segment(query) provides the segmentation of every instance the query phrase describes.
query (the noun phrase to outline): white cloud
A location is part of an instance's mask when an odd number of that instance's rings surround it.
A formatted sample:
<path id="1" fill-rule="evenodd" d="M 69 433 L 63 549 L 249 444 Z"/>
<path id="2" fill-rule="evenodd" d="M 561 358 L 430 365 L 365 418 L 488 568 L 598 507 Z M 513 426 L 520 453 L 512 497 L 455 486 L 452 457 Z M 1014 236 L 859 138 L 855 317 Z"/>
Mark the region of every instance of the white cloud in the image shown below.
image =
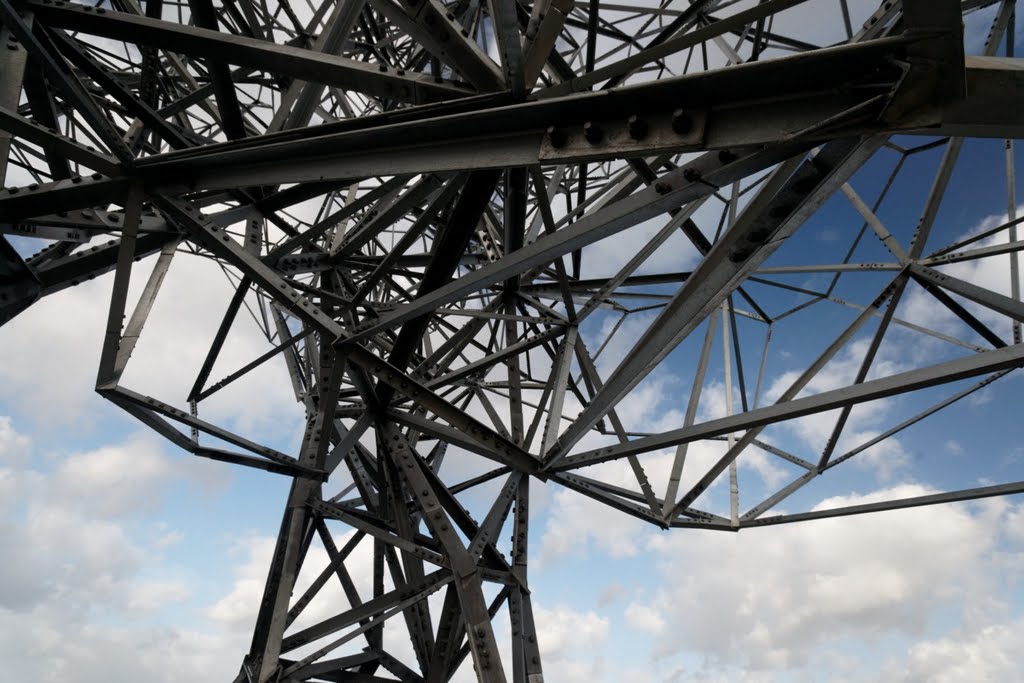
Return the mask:
<path id="1" fill-rule="evenodd" d="M 644 547 L 644 540 L 653 528 L 648 524 L 568 489 L 560 489 L 555 492 L 552 498 L 549 521 L 542 537 L 536 563 L 539 567 L 570 554 L 587 554 L 592 548 L 601 554 L 614 558 L 634 557 Z"/>
<path id="2" fill-rule="evenodd" d="M 0 329 L 0 341 L 7 357 L 25 360 L 0 364 L 0 399 L 39 424 L 69 432 L 91 432 L 103 416 L 116 414 L 93 393 L 113 277 L 109 274 L 42 299 Z M 176 254 L 123 378 L 121 385 L 186 409 L 185 400 L 235 289 L 215 264 L 187 253 Z M 200 415 L 223 426 L 259 436 L 292 435 L 303 414 L 290 392 L 277 390 L 290 385 L 282 359 L 276 357 L 246 377 L 200 404 Z M 270 347 L 244 308 L 237 317 L 209 381 L 213 383 L 265 352 Z M 132 273 L 127 312 L 129 316 L 156 260 L 150 257 L 136 264 Z"/>
<path id="3" fill-rule="evenodd" d="M 275 545 L 275 538 L 268 536 L 250 536 L 239 540 L 233 545 L 232 554 L 245 556 L 243 562 L 233 567 L 235 579 L 229 593 L 221 598 L 209 608 L 206 613 L 209 618 L 224 625 L 230 629 L 241 633 L 250 632 L 255 621 L 257 610 L 263 594 L 264 583 Z"/>
<path id="4" fill-rule="evenodd" d="M 1024 620 L 1017 619 L 1008 623 L 990 625 L 978 630 L 958 630 L 942 638 L 921 641 L 912 646 L 904 662 L 888 664 L 883 675 L 886 679 L 893 681 L 940 683 L 954 683 L 962 681 L 1013 681 L 1019 678 L 1019 654 L 1020 644 L 1024 638 Z"/>
<path id="5" fill-rule="evenodd" d="M 9 417 L 0 415 L 0 510 L 7 508 L 13 508 L 19 496 L 19 489 L 25 484 L 22 469 L 30 458 L 31 440 L 26 436 L 19 433 L 15 430 Z"/>
<path id="6" fill-rule="evenodd" d="M 0 653 L 11 680 L 30 680 L 45 683 L 91 683 L 108 680 L 144 680 L 162 683 L 184 680 L 231 680 L 238 669 L 239 658 L 235 653 L 243 651 L 244 641 L 228 639 L 217 633 L 148 625 L 116 626 L 54 604 L 47 604 L 27 616 L 14 614 L 0 610 L 0 628 L 6 636 L 0 642 Z"/>
<path id="7" fill-rule="evenodd" d="M 581 278 L 612 277 L 636 255 L 637 245 L 646 245 L 664 228 L 671 218 L 666 215 L 652 219 L 588 246 L 584 251 Z M 677 230 L 670 235 L 653 254 L 634 271 L 635 275 L 652 273 L 679 272 L 691 269 L 699 259 L 699 252 L 682 232 Z"/>
<path id="8" fill-rule="evenodd" d="M 581 650 L 592 652 L 597 651 L 608 638 L 610 622 L 608 618 L 600 616 L 592 611 L 579 611 L 562 603 L 550 609 L 539 605 L 534 605 L 534 611 L 539 643 L 544 662 L 554 662 L 569 658 Z"/>
<path id="9" fill-rule="evenodd" d="M 152 611 L 173 604 L 181 602 L 190 596 L 191 592 L 183 581 L 148 581 L 135 584 L 130 590 L 126 605 L 129 610 Z"/>
<path id="10" fill-rule="evenodd" d="M 1006 531 L 1009 537 L 1014 541 L 1018 543 L 1024 544 L 1024 506 L 1018 506 L 1007 515 Z"/>
<path id="11" fill-rule="evenodd" d="M 40 460 L 30 439 L 16 431 L 7 417 L 0 418 L 0 482 L 13 484 L 2 492 L 7 509 L 0 524 L 0 545 L 10 550 L 0 569 L 0 655 L 10 679 L 72 683 L 91 683 L 102 680 L 148 680 L 162 683 L 185 679 L 230 680 L 245 646 L 244 639 L 233 641 L 216 628 L 171 626 L 175 619 L 165 610 L 181 605 L 193 594 L 186 577 L 169 577 L 160 549 L 180 534 L 158 524 L 154 542 L 134 538 L 133 522 L 157 511 L 156 502 L 176 478 L 169 457 L 163 453 L 154 436 L 134 437 L 84 453 L 52 454 Z"/>
<path id="12" fill-rule="evenodd" d="M 161 505 L 163 488 L 167 483 L 181 479 L 210 493 L 223 488 L 227 481 L 228 471 L 226 467 L 199 460 L 190 456 L 169 457 L 164 451 L 164 443 L 153 433 L 140 433 L 122 443 L 109 445 L 89 452 L 70 454 L 59 461 L 50 483 L 53 493 L 82 510 L 102 518 L 154 511 Z"/>
<path id="13" fill-rule="evenodd" d="M 1015 681 L 1015 670 L 1008 668 L 1023 625 L 1013 604 L 1019 599 L 1024 561 L 1024 507 L 1009 499 L 987 499 L 967 505 L 940 506 L 724 534 L 715 532 L 680 532 L 651 535 L 636 557 L 605 566 L 610 584 L 593 588 L 594 603 L 606 592 L 618 600 L 629 594 L 619 631 L 609 634 L 609 645 L 595 649 L 617 664 L 590 672 L 592 681 L 648 680 L 681 682 L 805 680 L 951 680 Z M 838 496 L 822 502 L 818 509 L 928 493 L 922 486 L 902 485 L 864 495 Z M 661 582 L 644 581 L 642 586 L 622 583 L 621 575 L 642 576 L 653 563 L 660 568 Z M 597 558 L 565 558 L 559 571 L 594 571 Z M 653 643 L 649 653 L 634 643 Z M 535 596 L 541 600 L 546 588 L 535 588 Z"/>
<path id="14" fill-rule="evenodd" d="M 0 463 L 7 465 L 23 465 L 28 458 L 28 452 L 31 446 L 30 438 L 17 432 L 13 426 L 11 418 L 7 416 L 0 416 Z"/>
<path id="15" fill-rule="evenodd" d="M 153 542 L 154 547 L 162 549 L 170 547 L 179 544 L 185 537 L 183 532 L 176 530 L 171 530 L 161 534 Z"/>
<path id="16" fill-rule="evenodd" d="M 247 648 L 275 541 L 273 537 L 247 534 L 235 541 L 221 572 L 198 576 L 181 546 L 167 550 L 184 539 L 184 533 L 162 522 L 145 523 L 161 511 L 164 497 L 177 481 L 218 492 L 207 472 L 195 473 L 165 453 L 161 441 L 152 435 L 135 436 L 85 452 L 51 454 L 39 461 L 31 440 L 16 431 L 8 419 L 0 417 L 0 483 L 10 483 L 9 509 L 0 523 L 0 545 L 16 550 L 0 567 L 0 659 L 8 663 L 9 676 L 21 680 L 91 683 L 101 680 L 150 680 L 162 683 L 186 679 L 231 681 Z M 348 603 L 334 577 L 291 627 L 297 630 L 344 610 Z M 364 600 L 371 594 L 372 558 L 369 541 L 364 541 L 345 562 Z M 300 596 L 329 562 L 320 542 L 313 542 L 297 582 L 294 595 Z M 342 529 L 334 538 L 340 548 L 352 537 L 352 530 Z M 388 624 L 405 628 L 400 618 Z"/>
<path id="17" fill-rule="evenodd" d="M 626 621 L 632 629 L 656 635 L 662 633 L 666 626 L 665 621 L 657 609 L 652 607 L 639 604 L 634 602 L 627 606 L 624 614 Z"/>
<path id="18" fill-rule="evenodd" d="M 705 533 L 652 536 L 649 548 L 658 560 L 665 581 L 644 607 L 654 616 L 664 620 L 667 627 L 656 642 L 655 657 L 668 660 L 685 653 L 696 653 L 709 661 L 755 672 L 807 671 L 830 644 L 895 636 L 919 639 L 943 609 L 977 601 L 995 589 L 979 576 L 979 568 L 996 561 L 998 536 L 990 528 L 1012 528 L 1005 506 L 971 508 L 954 505 L 830 520 L 730 534 Z M 906 485 L 864 496 L 837 497 L 821 503 L 821 508 L 923 494 L 927 489 Z M 649 631 L 639 611 L 635 609 L 631 627 Z"/>

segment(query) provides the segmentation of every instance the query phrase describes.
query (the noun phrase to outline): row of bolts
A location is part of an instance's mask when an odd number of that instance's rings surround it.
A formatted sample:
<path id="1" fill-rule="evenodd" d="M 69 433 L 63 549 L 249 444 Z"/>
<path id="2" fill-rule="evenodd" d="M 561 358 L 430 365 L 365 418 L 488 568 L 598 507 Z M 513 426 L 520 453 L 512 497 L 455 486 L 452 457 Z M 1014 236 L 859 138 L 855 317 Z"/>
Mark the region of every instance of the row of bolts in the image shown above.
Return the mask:
<path id="1" fill-rule="evenodd" d="M 677 135 L 686 135 L 692 131 L 694 123 L 693 118 L 682 109 L 675 109 L 671 117 L 671 128 Z M 640 141 L 647 137 L 649 130 L 649 123 L 638 115 L 631 115 L 627 120 L 627 126 L 629 135 L 633 140 Z M 583 136 L 590 144 L 598 144 L 603 141 L 605 133 L 600 125 L 592 121 L 586 121 L 583 126 Z M 565 146 L 568 141 L 568 134 L 565 129 L 557 126 L 549 126 L 545 131 L 551 146 L 557 149 Z"/>

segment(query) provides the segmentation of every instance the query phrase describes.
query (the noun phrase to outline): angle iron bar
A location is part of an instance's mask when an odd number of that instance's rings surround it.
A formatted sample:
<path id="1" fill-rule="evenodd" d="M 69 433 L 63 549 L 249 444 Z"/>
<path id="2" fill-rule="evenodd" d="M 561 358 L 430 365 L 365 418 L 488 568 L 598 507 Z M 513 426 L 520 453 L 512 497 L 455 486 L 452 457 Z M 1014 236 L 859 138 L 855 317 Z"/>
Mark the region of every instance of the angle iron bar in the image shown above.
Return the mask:
<path id="1" fill-rule="evenodd" d="M 609 446 L 570 456 L 553 470 L 560 471 L 575 469 L 622 457 L 627 454 L 641 454 L 684 443 L 823 412 L 850 404 L 862 403 L 976 376 L 1024 366 L 1024 344 L 1015 345 L 865 382 L 859 385 L 829 391 L 752 410 L 745 414 L 712 420 L 697 425 L 631 441 L 627 444 Z"/>
<path id="2" fill-rule="evenodd" d="M 741 528 L 767 526 L 819 519 L 831 518 L 941 504 L 970 501 L 988 497 L 1013 495 L 1024 493 L 1024 481 L 967 489 L 953 492 L 923 495 L 896 500 L 847 506 L 836 508 L 768 517 L 763 517 L 741 524 Z"/>
<path id="3" fill-rule="evenodd" d="M 364 62 L 238 35 L 229 35 L 207 29 L 113 11 L 104 10 L 62 1 L 47 3 L 30 0 L 23 5 L 31 8 L 45 25 L 177 52 L 239 66 L 248 66 L 327 85 L 334 85 L 376 96 L 415 102 L 426 102 L 469 95 L 473 92 L 451 83 L 436 83 L 433 78 L 422 74 L 401 74 L 387 70 L 380 71 Z"/>

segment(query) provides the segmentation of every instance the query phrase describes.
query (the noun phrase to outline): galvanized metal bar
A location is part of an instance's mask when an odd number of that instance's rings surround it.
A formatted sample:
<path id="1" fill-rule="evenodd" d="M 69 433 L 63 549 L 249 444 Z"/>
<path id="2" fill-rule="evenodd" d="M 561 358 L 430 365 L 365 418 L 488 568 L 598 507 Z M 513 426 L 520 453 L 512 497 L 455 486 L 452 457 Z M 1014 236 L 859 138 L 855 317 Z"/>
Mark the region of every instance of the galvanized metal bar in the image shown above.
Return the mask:
<path id="1" fill-rule="evenodd" d="M 630 454 L 639 454 L 675 445 L 761 426 L 833 409 L 848 404 L 857 404 L 927 387 L 953 382 L 962 379 L 1024 365 L 1024 346 L 1012 345 L 1004 348 L 886 377 L 868 381 L 860 385 L 846 387 L 802 398 L 796 398 L 754 410 L 742 415 L 712 420 L 693 426 L 631 441 L 627 444 L 609 446 L 568 457 L 561 465 L 552 469 L 559 471 L 579 468 Z"/>
<path id="2" fill-rule="evenodd" d="M 311 82 L 333 85 L 377 96 L 413 102 L 423 102 L 469 95 L 470 91 L 452 84 L 436 83 L 433 78 L 420 74 L 410 75 L 378 70 L 362 62 L 304 49 L 236 35 L 229 36 L 216 31 L 112 11 L 101 12 L 71 3 L 56 5 L 29 0 L 26 4 L 47 26 L 70 29 L 115 40 L 122 40 L 162 49 L 186 52 L 190 55 L 229 64 L 249 66 Z"/>
<path id="3" fill-rule="evenodd" d="M 893 501 L 885 501 L 809 512 L 758 518 L 744 525 L 749 527 L 773 525 L 869 513 L 980 499 L 990 497 L 1011 495 L 1024 493 L 1024 482 L 1014 482 L 1012 483 L 968 489 L 954 492 L 922 495 Z"/>

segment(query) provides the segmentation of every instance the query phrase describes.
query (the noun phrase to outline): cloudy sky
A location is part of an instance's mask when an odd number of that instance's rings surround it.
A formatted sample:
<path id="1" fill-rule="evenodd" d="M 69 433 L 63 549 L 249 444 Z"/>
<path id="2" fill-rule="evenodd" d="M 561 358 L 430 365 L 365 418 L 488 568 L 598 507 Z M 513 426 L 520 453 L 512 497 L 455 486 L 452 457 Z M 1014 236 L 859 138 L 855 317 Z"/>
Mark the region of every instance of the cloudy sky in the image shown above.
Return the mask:
<path id="1" fill-rule="evenodd" d="M 752 530 L 737 534 L 653 529 L 564 489 L 537 483 L 534 492 L 531 582 L 546 675 L 550 681 L 976 681 L 1017 681 L 1019 644 L 1024 638 L 1024 501 L 1010 498 Z M 0 331 L 0 546 L 7 550 L 0 572 L 0 656 L 11 680 L 87 683 L 127 680 L 232 680 L 247 646 L 289 482 L 274 475 L 193 459 L 152 434 L 92 392 L 111 282 L 106 276 L 42 300 Z M 1024 445 L 1014 427 L 1024 380 L 1014 375 L 957 406 L 942 422 L 909 431 L 785 504 L 791 510 L 842 505 L 1024 479 Z M 183 253 L 177 257 L 123 384 L 156 396 L 185 396 L 233 289 L 216 264 Z M 204 415 L 288 453 L 301 437 L 302 411 L 290 394 L 284 367 L 271 363 L 203 406 Z M 1006 216 L 1001 141 L 968 142 L 935 230 L 936 246 L 999 224 Z M 666 429 L 680 424 L 693 371 L 684 359 L 669 359 L 622 405 L 623 419 L 638 429 Z M 766 396 L 777 396 L 800 369 L 803 348 L 820 348 L 847 318 L 829 312 L 782 326 L 770 360 Z M 840 196 L 800 231 L 801 242 L 778 253 L 770 265 L 829 261 L 861 221 Z M 879 214 L 892 233 L 907 243 L 941 150 L 916 156 L 897 203 Z M 895 372 L 946 358 L 946 347 L 897 330 L 883 347 L 875 373 Z M 919 404 L 889 400 L 855 412 L 848 445 L 867 440 Z M 961 324 L 915 289 L 900 306 L 901 318 L 966 338 Z M 775 430 L 773 438 L 807 458 L 828 434 L 828 420 L 806 419 Z M 853 377 L 869 336 L 855 338 L 808 390 L 824 391 Z M 595 275 L 615 267 L 626 246 L 654 228 L 640 226 L 586 254 Z M 755 490 L 777 488 L 789 474 L 777 461 L 749 459 L 739 473 Z M 253 358 L 267 347 L 250 320 L 227 343 L 226 358 Z M 1006 291 L 1006 271 L 986 260 L 947 271 Z M 866 197 L 874 197 L 890 160 L 881 155 L 850 183 Z M 723 414 L 722 377 L 714 369 L 709 376 L 701 418 Z M 315 622 L 344 602 L 334 588 L 302 618 Z M 614 319 L 598 316 L 582 331 L 591 348 L 598 346 Z M 624 352 L 650 319 L 637 315 L 615 340 Z M 647 267 L 656 273 L 690 257 L 665 249 Z M 847 285 L 840 295 L 856 301 L 876 283 L 868 279 Z M 693 447 L 694 462 L 716 457 L 720 443 Z M 653 472 L 668 471 L 670 451 L 644 460 Z M 367 558 L 355 556 L 351 569 L 365 583 Z M 140 263 L 132 292 L 140 292 L 148 266 Z M 859 256 L 867 262 L 881 247 L 872 243 Z M 498 638 L 507 642 L 508 623 L 499 621 Z M 220 377 L 235 367 L 229 361 L 213 374 Z M 1005 333 L 1006 320 L 987 321 Z M 604 476 L 622 477 L 610 464 Z"/>

